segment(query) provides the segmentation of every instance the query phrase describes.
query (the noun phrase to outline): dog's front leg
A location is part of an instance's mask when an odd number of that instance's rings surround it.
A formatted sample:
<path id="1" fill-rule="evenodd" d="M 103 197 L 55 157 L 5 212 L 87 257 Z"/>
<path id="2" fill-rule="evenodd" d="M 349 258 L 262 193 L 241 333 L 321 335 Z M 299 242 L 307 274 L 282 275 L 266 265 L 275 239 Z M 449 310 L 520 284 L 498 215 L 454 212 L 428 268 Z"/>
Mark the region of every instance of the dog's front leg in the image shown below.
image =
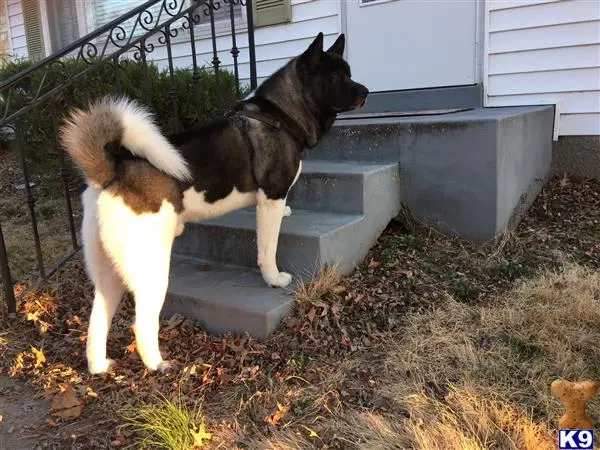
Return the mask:
<path id="1" fill-rule="evenodd" d="M 265 282 L 271 286 L 276 287 L 285 287 L 291 282 L 292 278 L 290 274 L 283 272 L 279 272 L 276 261 L 276 257 L 279 233 L 284 212 L 286 199 L 269 199 L 261 188 L 258 193 L 256 210 L 257 214 L 257 242 L 258 264 Z"/>

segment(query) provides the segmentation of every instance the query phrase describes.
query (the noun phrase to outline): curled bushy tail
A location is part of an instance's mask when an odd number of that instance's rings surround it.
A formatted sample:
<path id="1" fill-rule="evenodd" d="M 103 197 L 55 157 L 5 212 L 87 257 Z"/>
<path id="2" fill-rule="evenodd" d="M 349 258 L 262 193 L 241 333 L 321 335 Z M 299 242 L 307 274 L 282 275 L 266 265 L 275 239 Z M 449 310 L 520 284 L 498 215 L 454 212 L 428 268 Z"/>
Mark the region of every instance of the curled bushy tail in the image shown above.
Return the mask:
<path id="1" fill-rule="evenodd" d="M 115 175 L 117 161 L 105 147 L 109 143 L 119 143 L 133 154 L 146 159 L 159 170 L 179 180 L 189 180 L 191 176 L 187 165 L 182 155 L 166 139 L 155 124 L 149 111 L 130 99 L 105 97 L 85 110 L 78 109 L 73 111 L 60 130 L 60 139 L 63 147 L 82 172 L 89 183 L 99 188 L 107 184 Z"/>

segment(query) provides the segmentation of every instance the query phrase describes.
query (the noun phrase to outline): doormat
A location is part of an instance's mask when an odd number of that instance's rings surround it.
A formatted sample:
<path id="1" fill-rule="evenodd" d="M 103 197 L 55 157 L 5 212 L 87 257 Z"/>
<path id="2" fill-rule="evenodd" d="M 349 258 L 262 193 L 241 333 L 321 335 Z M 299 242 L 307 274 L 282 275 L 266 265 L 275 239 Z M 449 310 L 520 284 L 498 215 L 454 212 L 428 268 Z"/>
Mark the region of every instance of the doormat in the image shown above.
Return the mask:
<path id="1" fill-rule="evenodd" d="M 360 113 L 340 114 L 337 119 L 363 119 L 384 118 L 407 117 L 419 116 L 442 115 L 472 110 L 475 108 L 452 108 L 448 109 L 437 109 L 396 112 L 382 112 Z"/>

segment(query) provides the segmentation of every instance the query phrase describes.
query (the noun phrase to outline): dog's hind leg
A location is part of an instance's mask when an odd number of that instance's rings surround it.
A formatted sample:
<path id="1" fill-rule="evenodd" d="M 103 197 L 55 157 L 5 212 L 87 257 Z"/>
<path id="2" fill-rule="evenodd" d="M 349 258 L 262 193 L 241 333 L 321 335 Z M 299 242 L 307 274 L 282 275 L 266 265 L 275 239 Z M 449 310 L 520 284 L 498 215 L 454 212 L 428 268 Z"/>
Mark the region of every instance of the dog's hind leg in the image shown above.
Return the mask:
<path id="1" fill-rule="evenodd" d="M 103 242 L 112 259 L 117 262 L 119 272 L 127 286 L 135 297 L 135 332 L 137 349 L 146 367 L 152 370 L 165 370 L 169 364 L 163 360 L 158 346 L 159 317 L 165 297 L 168 285 L 171 250 L 177 227 L 178 219 L 173 206 L 165 200 L 158 212 L 146 212 L 139 214 L 132 210 L 118 197 L 102 194 L 99 203 L 102 217 L 107 219 L 102 222 L 101 234 Z"/>
<path id="2" fill-rule="evenodd" d="M 169 368 L 169 363 L 163 360 L 159 348 L 159 317 L 164 301 L 168 285 L 170 252 L 166 253 L 155 247 L 151 252 L 155 266 L 150 277 L 134 284 L 133 291 L 136 303 L 135 308 L 135 332 L 137 349 L 145 365 L 151 370 L 159 370 L 163 371 Z"/>
<path id="3" fill-rule="evenodd" d="M 116 273 L 101 244 L 98 225 L 97 206 L 98 192 L 92 188 L 87 188 L 82 197 L 84 212 L 82 231 L 83 249 L 87 272 L 95 287 L 95 294 L 89 324 L 87 336 L 86 353 L 89 372 L 93 374 L 106 372 L 114 362 L 107 358 L 106 351 L 107 337 L 114 314 L 119 304 L 125 289 L 118 274 Z"/>

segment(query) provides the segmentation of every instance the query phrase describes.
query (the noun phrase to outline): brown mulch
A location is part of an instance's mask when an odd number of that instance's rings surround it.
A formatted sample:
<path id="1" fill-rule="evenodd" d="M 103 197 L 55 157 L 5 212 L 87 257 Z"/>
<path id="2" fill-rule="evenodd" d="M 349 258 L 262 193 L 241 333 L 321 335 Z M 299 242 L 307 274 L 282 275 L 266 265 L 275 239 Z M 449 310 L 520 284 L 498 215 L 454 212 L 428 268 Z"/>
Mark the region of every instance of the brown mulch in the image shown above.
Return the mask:
<path id="1" fill-rule="evenodd" d="M 119 447 L 131 441 L 127 431 L 119 429 L 119 409 L 145 399 L 158 390 L 168 396 L 179 392 L 190 405 L 202 397 L 207 425 L 214 435 L 213 448 L 249 447 L 251 440 L 285 427 L 305 437 L 310 435 L 318 448 L 344 448 L 343 442 L 333 432 L 319 428 L 320 418 L 344 408 L 386 411 L 389 406 L 380 402 L 373 392 L 384 381 L 378 378 L 378 363 L 392 339 L 403 332 L 405 314 L 431 308 L 448 295 L 466 303 L 485 304 L 511 288 L 519 279 L 531 277 L 541 269 L 554 267 L 568 259 L 595 268 L 600 267 L 600 182 L 551 179 L 515 232 L 508 233 L 498 246 L 479 247 L 423 229 L 409 234 L 405 225 L 396 221 L 388 227 L 361 266 L 353 274 L 328 288 L 320 297 L 305 301 L 267 342 L 257 342 L 247 336 L 210 337 L 192 321 L 176 317 L 161 324 L 161 348 L 165 357 L 176 360 L 178 370 L 164 375 L 147 373 L 136 352 L 131 329 L 133 302 L 127 298 L 115 318 L 109 339 L 109 354 L 120 364 L 112 374 L 91 377 L 86 373 L 85 336 L 93 292 L 78 257 L 57 274 L 38 293 L 29 295 L 21 304 L 17 317 L 7 319 L 0 334 L 0 376 L 9 376 L 61 408 L 49 408 L 46 420 L 34 430 L 49 447 L 81 449 Z M 31 433 L 32 429 L 14 429 L 12 433 Z"/>

